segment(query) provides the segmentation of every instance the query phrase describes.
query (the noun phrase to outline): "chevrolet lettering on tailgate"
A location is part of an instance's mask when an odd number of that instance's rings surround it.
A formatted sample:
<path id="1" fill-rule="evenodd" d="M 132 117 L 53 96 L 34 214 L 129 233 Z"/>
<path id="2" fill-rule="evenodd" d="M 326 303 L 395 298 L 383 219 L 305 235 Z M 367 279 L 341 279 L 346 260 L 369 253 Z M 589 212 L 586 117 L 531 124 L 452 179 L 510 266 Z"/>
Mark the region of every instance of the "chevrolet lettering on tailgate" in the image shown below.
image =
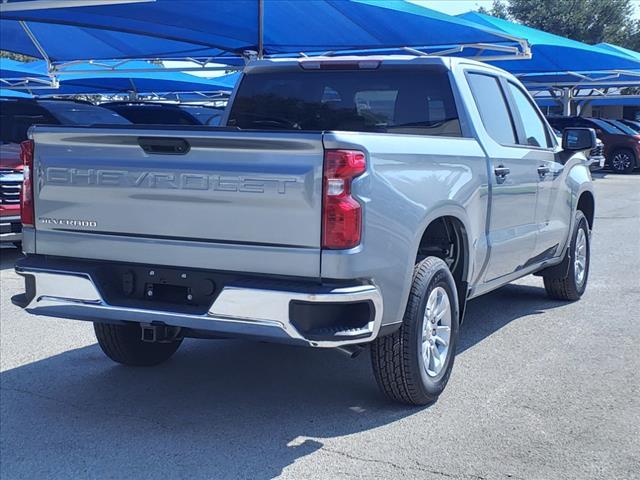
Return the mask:
<path id="1" fill-rule="evenodd" d="M 143 171 L 109 170 L 101 169 L 85 169 L 50 167 L 46 169 L 46 184 L 53 184 L 87 186 L 132 187 L 195 190 L 209 190 L 229 192 L 264 193 L 269 191 L 284 194 L 298 181 L 294 178 L 284 177 L 232 176 L 227 175 L 191 173 L 178 173 Z"/>

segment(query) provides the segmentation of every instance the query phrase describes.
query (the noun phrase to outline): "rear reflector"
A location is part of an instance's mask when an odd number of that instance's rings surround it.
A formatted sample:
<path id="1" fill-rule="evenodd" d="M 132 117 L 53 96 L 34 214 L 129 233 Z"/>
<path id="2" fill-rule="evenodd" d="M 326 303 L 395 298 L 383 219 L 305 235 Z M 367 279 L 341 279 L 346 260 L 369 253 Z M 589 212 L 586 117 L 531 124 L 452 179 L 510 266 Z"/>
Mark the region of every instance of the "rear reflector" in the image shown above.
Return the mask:
<path id="1" fill-rule="evenodd" d="M 34 226 L 34 216 L 33 181 L 33 170 L 34 148 L 33 140 L 26 140 L 20 143 L 21 149 L 20 157 L 24 167 L 23 172 L 23 183 L 20 195 L 21 212 L 21 221 L 23 225 L 30 226 Z"/>
<path id="2" fill-rule="evenodd" d="M 351 185 L 353 179 L 363 174 L 366 170 L 366 157 L 363 152 L 352 150 L 326 150 L 324 160 L 322 234 L 322 248 L 329 249 L 348 249 L 357 246 L 361 240 L 362 207 L 358 201 L 351 196 Z"/>

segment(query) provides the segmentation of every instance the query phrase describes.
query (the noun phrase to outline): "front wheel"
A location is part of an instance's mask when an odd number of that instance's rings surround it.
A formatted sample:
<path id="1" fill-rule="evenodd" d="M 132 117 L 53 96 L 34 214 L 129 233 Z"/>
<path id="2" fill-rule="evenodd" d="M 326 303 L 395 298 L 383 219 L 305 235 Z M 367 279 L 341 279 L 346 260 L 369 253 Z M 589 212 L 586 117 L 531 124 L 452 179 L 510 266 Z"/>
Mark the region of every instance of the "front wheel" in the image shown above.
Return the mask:
<path id="1" fill-rule="evenodd" d="M 590 240 L 589 225 L 582 211 L 578 210 L 575 215 L 574 224 L 570 245 L 565 254 L 568 267 L 561 275 L 556 274 L 552 275 L 543 273 L 543 279 L 545 288 L 548 295 L 552 298 L 560 300 L 567 300 L 574 301 L 579 299 L 586 289 L 590 264 Z"/>
<path id="2" fill-rule="evenodd" d="M 616 149 L 612 154 L 610 158 L 610 166 L 613 171 L 617 173 L 627 174 L 632 173 L 635 167 L 636 163 L 636 159 L 634 154 L 631 150 L 627 149 Z"/>
<path id="3" fill-rule="evenodd" d="M 428 257 L 415 266 L 410 295 L 401 327 L 395 333 L 376 339 L 371 345 L 371 355 L 374 374 L 379 387 L 388 398 L 403 403 L 415 405 L 425 405 L 435 402 L 446 386 L 453 366 L 459 326 L 459 310 L 455 282 L 445 262 L 436 257 Z"/>

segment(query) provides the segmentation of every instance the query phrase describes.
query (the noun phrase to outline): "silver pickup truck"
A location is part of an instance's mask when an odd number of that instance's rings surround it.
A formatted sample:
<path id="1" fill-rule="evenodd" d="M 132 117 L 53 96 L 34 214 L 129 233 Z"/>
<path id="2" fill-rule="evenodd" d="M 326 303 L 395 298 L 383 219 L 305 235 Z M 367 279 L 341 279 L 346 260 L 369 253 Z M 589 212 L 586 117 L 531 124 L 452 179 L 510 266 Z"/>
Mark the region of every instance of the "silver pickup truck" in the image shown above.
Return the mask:
<path id="1" fill-rule="evenodd" d="M 27 166 L 22 203 L 25 257 L 15 267 L 25 280 L 25 292 L 12 300 L 33 314 L 92 321 L 100 347 L 114 361 L 129 365 L 154 365 L 170 358 L 185 337 L 209 338 L 242 337 L 318 347 L 335 347 L 353 355 L 370 345 L 374 375 L 382 391 L 393 400 L 413 404 L 433 403 L 450 377 L 466 301 L 531 273 L 542 275 L 547 292 L 556 299 L 577 300 L 585 290 L 589 271 L 590 235 L 594 217 L 594 194 L 584 153 L 595 147 L 595 133 L 589 129 L 565 129 L 561 145 L 519 81 L 504 71 L 474 61 L 447 58 L 398 56 L 257 60 L 247 66 L 219 127 L 119 126 L 75 127 L 35 126 L 22 147 Z"/>

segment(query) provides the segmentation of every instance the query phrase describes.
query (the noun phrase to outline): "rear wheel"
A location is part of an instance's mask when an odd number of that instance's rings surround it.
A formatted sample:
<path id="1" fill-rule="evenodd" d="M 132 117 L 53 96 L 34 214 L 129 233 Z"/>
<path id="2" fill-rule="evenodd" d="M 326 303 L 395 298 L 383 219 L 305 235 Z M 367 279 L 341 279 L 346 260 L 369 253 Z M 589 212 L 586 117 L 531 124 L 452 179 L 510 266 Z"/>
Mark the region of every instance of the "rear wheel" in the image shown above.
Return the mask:
<path id="1" fill-rule="evenodd" d="M 582 211 L 577 210 L 574 222 L 574 227 L 569 248 L 565 254 L 568 256 L 568 267 L 562 274 L 562 276 L 554 275 L 543 275 L 544 285 L 548 295 L 552 298 L 560 300 L 569 300 L 574 301 L 579 299 L 586 289 L 589 271 L 590 261 L 590 244 L 589 225 Z"/>
<path id="2" fill-rule="evenodd" d="M 636 163 L 636 159 L 634 154 L 631 150 L 627 149 L 616 149 L 611 155 L 609 163 L 612 170 L 617 173 L 629 174 L 634 170 Z"/>
<path id="3" fill-rule="evenodd" d="M 371 346 L 371 354 L 374 374 L 378 384 L 383 393 L 392 400 L 413 405 L 426 405 L 434 402 L 445 388 L 453 366 L 457 341 L 459 321 L 458 299 L 454 280 L 446 264 L 438 257 L 428 257 L 416 265 L 409 299 L 401 327 L 395 333 L 376 339 Z"/>
<path id="4" fill-rule="evenodd" d="M 173 355 L 181 344 L 181 339 L 163 342 L 148 342 L 142 341 L 142 328 L 137 324 L 118 325 L 98 323 L 94 323 L 94 330 L 99 344 L 104 353 L 112 360 L 125 365 L 136 366 L 152 366 L 162 363 Z"/>

